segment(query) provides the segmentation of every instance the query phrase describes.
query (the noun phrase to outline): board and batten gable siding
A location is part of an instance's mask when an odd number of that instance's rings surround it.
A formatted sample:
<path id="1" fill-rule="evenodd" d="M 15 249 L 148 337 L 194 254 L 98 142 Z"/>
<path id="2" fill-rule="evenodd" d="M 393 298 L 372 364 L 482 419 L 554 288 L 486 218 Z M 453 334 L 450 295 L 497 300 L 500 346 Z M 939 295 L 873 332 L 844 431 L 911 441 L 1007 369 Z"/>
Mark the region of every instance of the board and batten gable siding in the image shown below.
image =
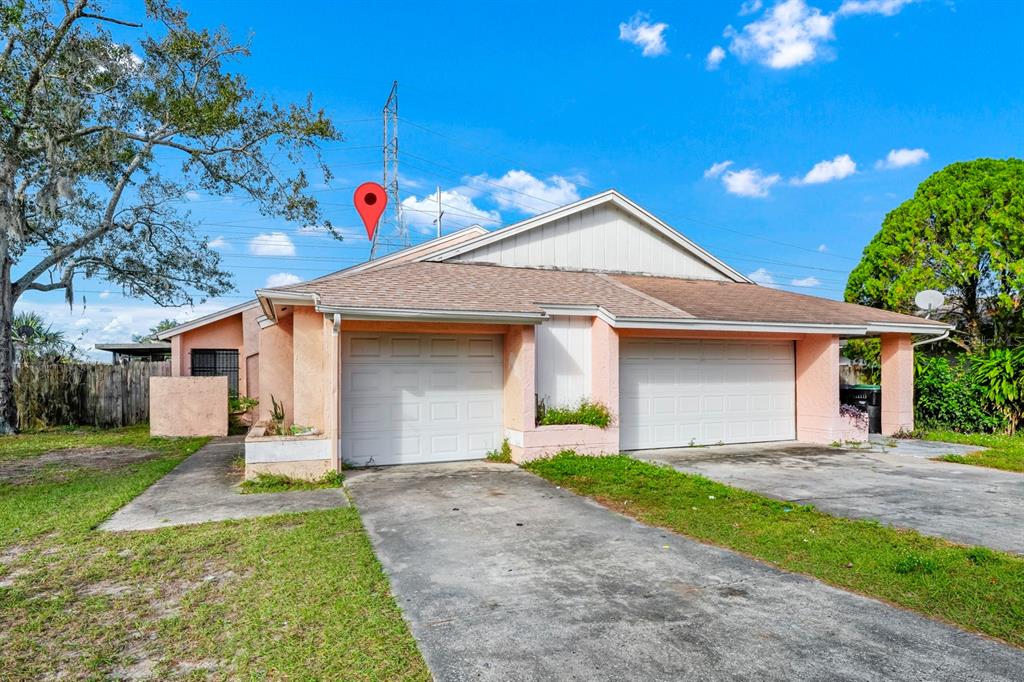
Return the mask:
<path id="1" fill-rule="evenodd" d="M 539 267 L 633 273 L 693 279 L 728 281 L 728 277 L 686 250 L 614 206 L 606 204 L 580 211 L 551 222 L 450 258 L 453 262 L 493 264 L 514 267 Z"/>
<path id="2" fill-rule="evenodd" d="M 538 396 L 550 407 L 575 405 L 585 398 L 589 399 L 591 388 L 591 338 L 592 318 L 583 316 L 553 316 L 536 328 L 536 388 Z"/>

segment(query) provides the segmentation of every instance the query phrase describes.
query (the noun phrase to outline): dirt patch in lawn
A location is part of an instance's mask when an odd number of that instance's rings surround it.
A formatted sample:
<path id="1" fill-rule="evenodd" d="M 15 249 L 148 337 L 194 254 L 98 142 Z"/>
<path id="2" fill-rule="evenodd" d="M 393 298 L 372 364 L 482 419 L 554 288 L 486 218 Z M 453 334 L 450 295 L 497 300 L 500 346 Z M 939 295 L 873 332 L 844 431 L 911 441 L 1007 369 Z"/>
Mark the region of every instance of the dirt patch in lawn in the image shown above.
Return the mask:
<path id="1" fill-rule="evenodd" d="M 59 479 L 62 471 L 67 472 L 82 470 L 113 470 L 131 464 L 165 456 L 158 452 L 126 447 L 87 447 L 56 450 L 34 457 L 0 461 L 0 484 L 7 483 L 15 484 L 29 482 L 39 477 L 44 471 L 50 473 L 57 469 L 57 476 L 51 475 L 50 479 Z"/>

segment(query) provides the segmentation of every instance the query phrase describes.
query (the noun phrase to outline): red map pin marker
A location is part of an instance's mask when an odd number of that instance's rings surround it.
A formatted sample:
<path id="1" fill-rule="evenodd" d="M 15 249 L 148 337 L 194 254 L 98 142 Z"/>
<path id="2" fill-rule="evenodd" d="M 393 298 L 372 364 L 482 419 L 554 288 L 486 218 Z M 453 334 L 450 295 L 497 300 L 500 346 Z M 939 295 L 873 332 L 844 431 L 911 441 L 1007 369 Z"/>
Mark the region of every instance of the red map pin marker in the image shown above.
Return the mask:
<path id="1" fill-rule="evenodd" d="M 371 182 L 365 182 L 356 189 L 354 196 L 354 204 L 365 226 L 369 239 L 372 241 L 380 218 L 384 211 L 387 203 L 387 195 L 384 187 L 377 183 Z"/>

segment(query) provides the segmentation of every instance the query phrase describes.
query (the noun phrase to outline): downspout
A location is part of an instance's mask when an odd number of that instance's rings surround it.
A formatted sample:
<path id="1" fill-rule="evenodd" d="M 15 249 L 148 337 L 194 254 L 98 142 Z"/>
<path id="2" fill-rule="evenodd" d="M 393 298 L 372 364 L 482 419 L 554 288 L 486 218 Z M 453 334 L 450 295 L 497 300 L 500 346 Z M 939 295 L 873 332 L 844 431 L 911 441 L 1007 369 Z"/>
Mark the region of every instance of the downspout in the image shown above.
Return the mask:
<path id="1" fill-rule="evenodd" d="M 330 395 L 328 399 L 329 403 L 328 434 L 330 441 L 330 459 L 333 470 L 340 473 L 342 469 L 341 464 L 340 441 L 340 368 L 340 336 L 341 317 L 340 313 L 334 313 L 331 327 L 330 350 L 328 366 Z"/>
<path id="2" fill-rule="evenodd" d="M 941 334 L 941 335 L 916 342 L 912 343 L 912 348 L 916 348 L 920 346 L 929 344 L 937 342 L 945 339 L 949 337 L 951 330 L 948 329 Z"/>

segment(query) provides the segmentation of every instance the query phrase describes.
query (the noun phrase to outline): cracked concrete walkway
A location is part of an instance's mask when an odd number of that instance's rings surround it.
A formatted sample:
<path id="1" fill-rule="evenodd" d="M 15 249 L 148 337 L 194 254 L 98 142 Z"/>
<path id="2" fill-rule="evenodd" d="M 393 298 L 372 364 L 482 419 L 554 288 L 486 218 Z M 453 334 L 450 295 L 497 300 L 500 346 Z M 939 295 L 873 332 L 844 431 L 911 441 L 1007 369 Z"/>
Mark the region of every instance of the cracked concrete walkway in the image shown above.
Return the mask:
<path id="1" fill-rule="evenodd" d="M 1024 651 L 724 550 L 635 522 L 510 465 L 469 462 L 435 465 L 401 466 L 351 472 L 347 484 L 399 603 L 435 679 L 440 682 L 542 680 L 1018 680 L 1024 667 Z"/>
<path id="2" fill-rule="evenodd" d="M 348 506 L 348 499 L 342 488 L 243 495 L 239 493 L 237 475 L 231 471 L 231 461 L 245 452 L 242 437 L 216 438 L 188 458 L 99 526 L 101 530 L 112 531 L 148 530 L 162 527 L 265 516 L 283 513 L 330 509 Z"/>
<path id="3" fill-rule="evenodd" d="M 717 481 L 787 501 L 810 504 L 827 513 L 848 518 L 874 519 L 889 526 L 907 528 L 960 543 L 985 546 L 1024 555 L 1024 474 L 976 466 L 934 461 L 915 455 L 846 449 L 800 443 L 782 443 L 718 446 L 629 452 L 635 458 L 667 464 L 680 471 L 700 474 Z M 931 443 L 918 449 L 934 449 L 932 457 L 949 449 Z"/>

